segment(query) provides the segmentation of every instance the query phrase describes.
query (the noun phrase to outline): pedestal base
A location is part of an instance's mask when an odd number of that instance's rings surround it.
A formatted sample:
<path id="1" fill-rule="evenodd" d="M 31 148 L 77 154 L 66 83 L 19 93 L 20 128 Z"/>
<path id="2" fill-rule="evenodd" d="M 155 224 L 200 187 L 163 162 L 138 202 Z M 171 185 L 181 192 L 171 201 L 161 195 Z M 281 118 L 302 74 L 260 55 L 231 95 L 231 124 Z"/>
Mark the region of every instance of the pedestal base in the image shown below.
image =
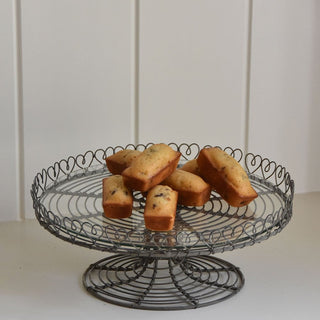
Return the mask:
<path id="1" fill-rule="evenodd" d="M 226 261 L 210 256 L 189 257 L 181 259 L 164 259 L 123 255 L 114 255 L 92 264 L 85 272 L 83 276 L 83 283 L 88 292 L 101 300 L 126 307 L 155 310 L 179 310 L 207 306 L 224 300 L 236 294 L 244 286 L 244 276 L 238 268 Z"/>

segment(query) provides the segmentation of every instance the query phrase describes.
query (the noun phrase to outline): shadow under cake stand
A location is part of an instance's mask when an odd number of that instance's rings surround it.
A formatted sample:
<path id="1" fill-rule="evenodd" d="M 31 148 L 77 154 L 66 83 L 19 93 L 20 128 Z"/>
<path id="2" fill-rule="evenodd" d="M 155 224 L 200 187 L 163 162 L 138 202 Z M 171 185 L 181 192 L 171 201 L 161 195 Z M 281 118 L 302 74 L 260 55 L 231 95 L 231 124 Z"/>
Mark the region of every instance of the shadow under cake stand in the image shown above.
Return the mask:
<path id="1" fill-rule="evenodd" d="M 31 195 L 36 216 L 40 224 L 51 233 L 63 240 L 82 246 L 114 254 L 89 266 L 83 276 L 83 285 L 90 294 L 104 301 L 123 306 L 142 309 L 165 310 L 175 310 L 202 307 L 225 300 L 240 291 L 244 284 L 244 277 L 239 268 L 224 260 L 217 258 L 214 254 L 245 247 L 265 240 L 281 231 L 291 219 L 294 190 L 294 183 L 286 169 L 272 161 L 250 153 L 244 155 L 240 149 L 225 148 L 224 150 L 240 162 L 248 173 L 251 183 L 259 196 L 247 206 L 239 208 L 231 207 L 216 193 L 212 190 L 210 199 L 203 207 L 192 207 L 178 206 L 174 229 L 168 232 L 152 232 L 145 228 L 143 215 L 145 199 L 140 192 L 134 192 L 134 205 L 131 217 L 124 219 L 109 219 L 103 216 L 102 201 L 102 179 L 110 174 L 105 164 L 105 157 L 125 148 L 143 150 L 152 144 L 110 147 L 91 151 L 56 162 L 36 175 L 32 184 Z M 172 148 L 181 152 L 180 164 L 197 157 L 202 148 L 197 144 L 180 144 L 170 143 Z"/>

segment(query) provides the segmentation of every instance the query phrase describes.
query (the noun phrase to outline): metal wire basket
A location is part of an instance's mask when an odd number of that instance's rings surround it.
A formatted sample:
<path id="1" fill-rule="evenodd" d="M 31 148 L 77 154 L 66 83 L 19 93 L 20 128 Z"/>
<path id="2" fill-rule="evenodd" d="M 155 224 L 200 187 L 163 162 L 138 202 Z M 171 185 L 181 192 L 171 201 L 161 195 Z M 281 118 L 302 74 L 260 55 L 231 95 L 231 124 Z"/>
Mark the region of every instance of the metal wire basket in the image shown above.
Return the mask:
<path id="1" fill-rule="evenodd" d="M 56 162 L 36 175 L 31 188 L 34 210 L 39 223 L 50 232 L 61 239 L 82 246 L 102 251 L 117 253 L 90 266 L 83 275 L 83 284 L 89 292 L 100 299 L 116 304 L 135 308 L 165 310 L 192 308 L 213 304 L 228 298 L 238 292 L 244 284 L 244 278 L 240 269 L 227 262 L 209 255 L 248 246 L 267 239 L 281 231 L 291 219 L 294 190 L 294 182 L 284 167 L 258 155 L 250 153 L 244 155 L 241 150 L 228 147 L 223 149 L 242 164 L 259 196 L 247 206 L 238 208 L 229 206 L 218 194 L 212 191 L 210 199 L 204 206 L 198 207 L 178 206 L 174 229 L 168 232 L 152 232 L 145 228 L 143 215 L 145 199 L 140 192 L 134 192 L 134 204 L 131 217 L 124 219 L 108 219 L 103 215 L 102 202 L 102 179 L 110 174 L 105 164 L 106 157 L 122 149 L 134 149 L 143 150 L 153 143 L 145 145 L 132 145 L 111 147 L 91 151 Z M 202 147 L 197 144 L 181 144 L 169 143 L 172 148 L 181 152 L 180 166 L 186 161 L 197 157 Z"/>

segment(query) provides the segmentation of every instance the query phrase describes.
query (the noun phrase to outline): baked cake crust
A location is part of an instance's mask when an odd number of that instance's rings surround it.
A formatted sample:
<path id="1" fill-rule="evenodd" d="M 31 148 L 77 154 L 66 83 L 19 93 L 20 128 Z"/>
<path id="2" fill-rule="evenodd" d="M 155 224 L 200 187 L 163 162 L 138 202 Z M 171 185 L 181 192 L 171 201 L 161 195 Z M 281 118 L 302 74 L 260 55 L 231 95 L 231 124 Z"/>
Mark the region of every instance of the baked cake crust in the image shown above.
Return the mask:
<path id="1" fill-rule="evenodd" d="M 155 231 L 168 231 L 172 229 L 174 225 L 175 220 L 178 197 L 178 193 L 172 189 L 168 186 L 161 185 L 157 185 L 150 190 L 147 195 L 145 208 L 144 215 L 145 227 L 150 230 Z"/>
<path id="2" fill-rule="evenodd" d="M 133 199 L 132 192 L 124 185 L 123 180 L 121 175 L 114 175 L 103 179 L 103 198 L 102 202 L 104 213 L 107 218 L 118 218 L 118 219 L 130 217 L 132 212 L 133 203 Z"/>
<path id="3" fill-rule="evenodd" d="M 124 170 L 122 174 L 125 184 L 128 188 L 144 192 L 147 191 L 156 185 L 160 183 L 174 171 L 178 164 L 181 154 L 180 152 L 174 150 L 166 144 L 161 143 L 153 145 L 146 149 L 132 162 L 131 166 Z"/>
<path id="4" fill-rule="evenodd" d="M 211 191 L 211 186 L 207 183 L 200 177 L 190 172 L 185 171 L 180 169 L 177 169 L 168 177 L 161 183 L 170 186 L 174 190 L 178 192 L 178 203 L 185 206 L 201 206 L 205 204 L 209 200 Z"/>
<path id="5" fill-rule="evenodd" d="M 123 170 L 130 166 L 132 162 L 135 158 L 141 154 L 141 152 L 137 150 L 127 149 L 123 149 L 125 150 L 121 150 L 110 156 L 105 159 L 106 163 L 107 166 L 110 172 L 115 175 L 117 174 L 121 174 Z"/>
<path id="6" fill-rule="evenodd" d="M 197 161 L 197 159 L 193 159 L 188 161 L 183 165 L 182 165 L 180 169 L 197 175 L 199 176 L 201 175 L 200 172 L 199 167 Z"/>
<path id="7" fill-rule="evenodd" d="M 197 161 L 200 171 L 202 177 L 220 194 L 222 198 L 232 206 L 238 207 L 245 206 L 258 196 L 256 192 L 251 185 L 250 181 L 247 174 L 240 164 L 231 156 L 224 151 L 216 147 L 211 148 L 205 148 L 200 151 Z"/>

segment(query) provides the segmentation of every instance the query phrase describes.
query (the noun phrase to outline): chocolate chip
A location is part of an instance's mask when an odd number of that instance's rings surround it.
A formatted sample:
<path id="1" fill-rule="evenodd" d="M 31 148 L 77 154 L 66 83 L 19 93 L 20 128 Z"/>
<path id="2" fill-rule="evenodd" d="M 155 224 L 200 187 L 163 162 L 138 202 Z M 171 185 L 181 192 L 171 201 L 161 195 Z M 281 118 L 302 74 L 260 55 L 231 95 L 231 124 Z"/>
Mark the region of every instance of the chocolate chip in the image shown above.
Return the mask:
<path id="1" fill-rule="evenodd" d="M 163 197 L 164 194 L 162 193 L 158 193 L 160 194 L 156 194 L 155 197 Z"/>

